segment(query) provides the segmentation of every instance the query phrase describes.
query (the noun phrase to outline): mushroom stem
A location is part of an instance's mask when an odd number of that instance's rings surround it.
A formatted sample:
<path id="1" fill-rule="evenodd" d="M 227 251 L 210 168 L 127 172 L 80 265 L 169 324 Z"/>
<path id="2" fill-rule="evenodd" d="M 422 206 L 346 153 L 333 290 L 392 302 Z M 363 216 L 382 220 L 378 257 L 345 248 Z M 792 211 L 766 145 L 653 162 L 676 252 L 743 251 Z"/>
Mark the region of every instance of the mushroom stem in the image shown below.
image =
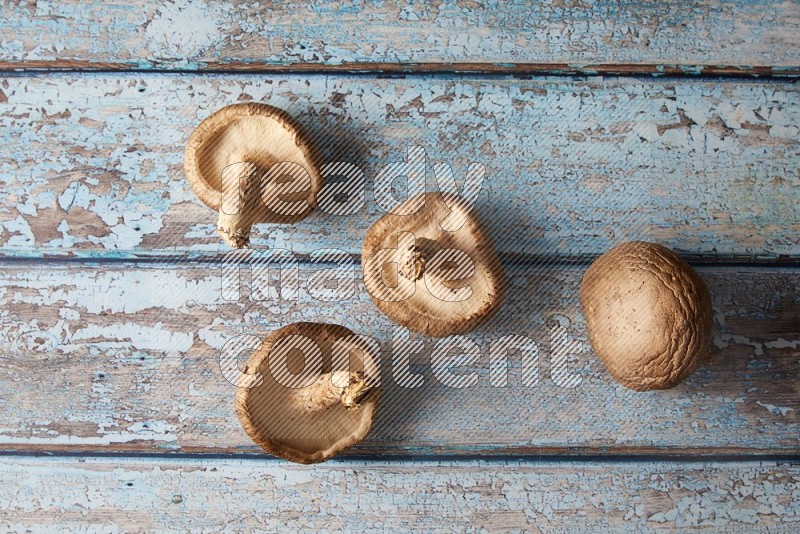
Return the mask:
<path id="1" fill-rule="evenodd" d="M 351 374 L 351 383 L 342 391 L 341 401 L 342 405 L 349 410 L 353 410 L 357 409 L 364 398 L 373 388 L 372 386 L 368 385 L 362 373 Z"/>
<path id="2" fill-rule="evenodd" d="M 217 231 L 226 243 L 235 248 L 242 248 L 249 246 L 250 230 L 254 220 L 261 193 L 260 184 L 260 179 L 257 166 L 243 158 L 238 158 L 223 169 L 221 178 L 222 194 Z"/>
<path id="3" fill-rule="evenodd" d="M 298 397 L 301 404 L 301 409 L 306 413 L 319 412 L 340 404 L 349 410 L 358 409 L 362 400 L 373 388 L 367 382 L 362 372 L 353 372 L 337 371 L 333 373 L 325 373 L 311 385 L 303 389 Z M 340 386 L 346 382 L 347 386 Z"/>
<path id="4" fill-rule="evenodd" d="M 406 250 L 401 252 L 401 260 L 399 266 L 399 271 L 401 275 L 413 281 L 420 279 L 424 274 L 427 262 L 435 255 L 437 251 L 443 248 L 440 242 L 423 237 L 415 238 L 414 244 Z"/>

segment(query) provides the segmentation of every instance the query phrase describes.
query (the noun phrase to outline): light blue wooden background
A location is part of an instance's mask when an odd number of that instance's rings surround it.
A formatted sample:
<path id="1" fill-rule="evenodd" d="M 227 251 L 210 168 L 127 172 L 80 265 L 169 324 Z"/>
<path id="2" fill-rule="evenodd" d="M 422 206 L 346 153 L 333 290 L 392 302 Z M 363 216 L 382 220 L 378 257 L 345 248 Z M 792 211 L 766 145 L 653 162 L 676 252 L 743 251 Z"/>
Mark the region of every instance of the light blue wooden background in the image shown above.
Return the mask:
<path id="1" fill-rule="evenodd" d="M 634 532 L 695 527 L 713 531 L 797 531 L 800 527 L 800 201 L 800 88 L 800 3 L 795 1 L 631 2 L 364 2 L 345 8 L 332 2 L 247 4 L 179 0 L 131 5 L 96 2 L 5 2 L 0 5 L 0 181 L 5 201 L 0 208 L 0 528 L 7 530 L 398 530 L 439 531 L 619 529 Z M 430 374 L 431 339 L 413 363 L 426 377 L 419 389 L 399 388 L 385 365 L 383 403 L 374 429 L 362 445 L 323 466 L 295 466 L 263 456 L 242 431 L 233 411 L 233 389 L 219 369 L 218 354 L 225 341 L 240 333 L 260 334 L 297 320 L 335 321 L 380 340 L 389 363 L 393 326 L 371 303 L 362 285 L 342 302 L 320 302 L 313 297 L 311 252 L 327 246 L 358 256 L 366 229 L 380 214 L 370 184 L 383 165 L 403 159 L 409 144 L 424 146 L 429 163 L 450 162 L 459 179 L 472 161 L 487 165 L 487 182 L 476 203 L 501 252 L 512 288 L 499 315 L 468 336 L 482 349 L 477 385 L 460 391 L 443 387 Z M 214 232 L 215 214 L 196 199 L 182 174 L 183 146 L 198 121 L 225 104 L 253 100 L 284 107 L 312 132 L 326 160 L 346 159 L 364 168 L 366 208 L 346 218 L 317 213 L 293 227 L 258 226 L 255 245 L 291 249 L 300 260 L 300 292 L 296 300 L 228 302 L 220 297 L 219 259 L 225 252 Z M 712 292 L 715 313 L 714 360 L 673 391 L 634 393 L 615 384 L 589 349 L 578 299 L 579 282 L 588 262 L 611 246 L 631 238 L 663 242 L 692 260 Z M 541 345 L 538 386 L 521 387 L 519 362 L 513 362 L 507 389 L 489 386 L 488 343 L 508 333 L 524 333 Z M 554 371 L 549 323 L 557 315 L 574 347 L 566 371 L 580 383 L 566 388 Z"/>

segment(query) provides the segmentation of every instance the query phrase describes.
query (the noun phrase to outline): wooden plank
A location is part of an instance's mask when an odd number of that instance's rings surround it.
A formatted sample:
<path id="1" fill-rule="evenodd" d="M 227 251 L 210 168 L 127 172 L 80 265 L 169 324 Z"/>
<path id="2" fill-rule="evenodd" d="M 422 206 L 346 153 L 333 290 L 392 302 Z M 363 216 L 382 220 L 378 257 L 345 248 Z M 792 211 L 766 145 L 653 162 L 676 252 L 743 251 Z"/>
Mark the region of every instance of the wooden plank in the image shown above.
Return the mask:
<path id="1" fill-rule="evenodd" d="M 661 242 L 682 253 L 713 258 L 800 259 L 800 203 L 796 202 L 800 179 L 800 86 L 787 83 L 649 80 L 592 78 L 588 80 L 455 78 L 378 79 L 348 76 L 185 76 L 118 74 L 5 78 L 0 81 L 0 130 L 4 149 L 0 157 L 0 183 L 7 199 L 0 211 L 0 254 L 11 256 L 61 255 L 126 258 L 153 255 L 209 254 L 225 251 L 214 231 L 215 214 L 196 199 L 182 173 L 183 148 L 192 129 L 215 108 L 242 100 L 267 101 L 290 112 L 314 134 L 326 162 L 349 161 L 365 171 L 365 207 L 350 216 L 318 213 L 292 227 L 258 225 L 254 245 L 285 248 L 303 255 L 324 246 L 358 253 L 367 227 L 383 213 L 374 198 L 372 188 L 380 169 L 405 159 L 411 144 L 425 149 L 429 187 L 435 188 L 434 163 L 449 163 L 460 181 L 471 163 L 485 164 L 486 178 L 476 205 L 503 253 L 579 258 L 598 254 L 624 239 L 647 239 Z"/>
<path id="2" fill-rule="evenodd" d="M 800 314 L 800 270 L 782 268 L 700 267 L 713 297 L 715 317 L 714 364 L 702 366 L 686 383 L 670 391 L 636 393 L 616 385 L 587 346 L 585 326 L 579 307 L 578 288 L 584 267 L 545 263 L 507 267 L 511 286 L 505 304 L 495 317 L 465 338 L 478 345 L 478 361 L 463 372 L 475 372 L 475 383 L 458 390 L 431 367 L 435 340 L 427 339 L 412 358 L 412 372 L 421 373 L 423 382 L 417 389 L 403 379 L 403 354 L 391 352 L 392 325 L 371 303 L 362 285 L 342 302 L 322 302 L 310 281 L 312 270 L 331 267 L 301 265 L 297 298 L 283 292 L 284 300 L 253 300 L 245 282 L 238 302 L 222 300 L 218 265 L 127 264 L 65 265 L 52 262 L 44 265 L 5 266 L 0 277 L 0 414 L 0 449 L 8 451 L 95 451 L 229 453 L 258 451 L 238 425 L 233 406 L 235 388 L 223 375 L 219 361 L 224 344 L 241 333 L 262 336 L 274 328 L 300 320 L 335 322 L 374 338 L 383 346 L 382 383 L 385 392 L 376 424 L 368 438 L 350 454 L 444 454 L 465 455 L 660 452 L 699 454 L 800 453 Z M 505 388 L 490 376 L 489 343 L 510 333 L 525 336 L 539 346 L 539 362 L 527 367 L 519 355 L 511 355 Z M 558 362 L 551 357 L 557 349 L 575 354 Z"/>
<path id="3" fill-rule="evenodd" d="M 621 463 L 504 461 L 500 462 L 334 462 L 321 466 L 308 467 L 279 462 L 216 460 L 65 458 L 5 458 L 0 458 L 0 473 L 8 482 L 0 485 L 5 528 L 10 531 L 43 530 L 71 531 L 92 528 L 106 531 L 217 530 L 315 531 L 336 532 L 357 527 L 360 532 L 410 531 L 419 532 L 547 531 L 570 532 L 584 529 L 634 533 L 695 529 L 702 531 L 793 532 L 800 522 L 800 464 L 627 462 Z"/>
<path id="4" fill-rule="evenodd" d="M 100 69 L 267 70 L 277 68 L 406 71 L 452 70 L 526 72 L 623 72 L 745 74 L 779 72 L 797 74 L 800 63 L 800 4 L 793 0 L 717 0 L 689 6 L 678 0 L 655 2 L 529 2 L 456 3 L 440 1 L 420 4 L 397 1 L 359 3 L 344 9 L 332 0 L 318 0 L 301 6 L 279 2 L 219 4 L 199 0 L 145 1 L 132 6 L 97 1 L 85 2 L 72 1 L 52 3 L 4 2 L 0 8 L 0 67 L 8 69 Z"/>

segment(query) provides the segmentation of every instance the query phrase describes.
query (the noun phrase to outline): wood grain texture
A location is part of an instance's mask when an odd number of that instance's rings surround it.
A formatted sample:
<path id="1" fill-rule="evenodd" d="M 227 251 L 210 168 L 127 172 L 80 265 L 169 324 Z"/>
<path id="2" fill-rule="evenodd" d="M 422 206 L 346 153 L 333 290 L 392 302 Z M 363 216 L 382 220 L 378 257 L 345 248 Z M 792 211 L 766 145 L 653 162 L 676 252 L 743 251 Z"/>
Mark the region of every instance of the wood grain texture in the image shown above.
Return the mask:
<path id="1" fill-rule="evenodd" d="M 53 263 L 42 266 L 5 266 L 0 277 L 0 414 L 0 449 L 23 451 L 93 451 L 229 453 L 258 451 L 239 426 L 233 407 L 235 388 L 223 375 L 218 357 L 227 340 L 243 333 L 262 336 L 276 327 L 300 320 L 338 323 L 375 338 L 383 347 L 382 383 L 384 394 L 377 422 L 368 438 L 349 454 L 466 455 L 661 452 L 699 454 L 800 453 L 798 414 L 800 410 L 800 270 L 777 268 L 700 268 L 714 298 L 714 364 L 702 366 L 686 383 L 668 391 L 637 393 L 615 384 L 586 344 L 585 325 L 579 307 L 578 288 L 584 268 L 545 263 L 507 268 L 511 287 L 500 313 L 466 338 L 477 344 L 480 356 L 458 374 L 476 372 L 475 384 L 457 390 L 432 369 L 433 340 L 429 339 L 411 359 L 413 372 L 421 373 L 424 383 L 418 388 L 401 387 L 402 353 L 392 354 L 392 323 L 374 307 L 360 283 L 356 294 L 340 302 L 321 302 L 312 296 L 311 265 L 302 265 L 297 300 L 252 300 L 246 277 L 239 302 L 222 300 L 219 268 L 212 265 L 106 264 L 69 266 Z M 538 382 L 525 386 L 522 357 L 511 354 L 507 387 L 496 387 L 489 373 L 489 343 L 508 334 L 525 335 L 539 345 Z M 553 320 L 564 326 L 564 340 L 553 338 Z M 573 355 L 557 361 L 553 355 L 560 350 Z"/>
<path id="2" fill-rule="evenodd" d="M 135 6 L 97 1 L 73 2 L 4 2 L 0 8 L 0 59 L 4 68 L 206 69 L 343 68 L 350 70 L 402 70 L 448 68 L 511 70 L 550 67 L 553 71 L 594 72 L 619 65 L 631 70 L 641 66 L 652 73 L 681 72 L 696 74 L 705 71 L 755 72 L 777 70 L 796 74 L 800 65 L 800 4 L 793 0 L 742 0 L 634 2 L 597 1 L 519 2 L 363 2 L 344 8 L 336 2 L 321 0 L 303 4 L 283 3 L 206 2 L 202 0 L 146 1 Z"/>
<path id="3" fill-rule="evenodd" d="M 796 462 L 612 461 L 628 454 L 797 458 L 800 452 L 800 270 L 786 267 L 701 267 L 715 302 L 714 360 L 673 391 L 634 393 L 614 383 L 590 351 L 577 296 L 584 265 L 576 265 L 627 239 L 656 240 L 703 262 L 800 262 L 800 129 L 800 87 L 788 81 L 638 79 L 628 74 L 708 76 L 800 76 L 800 2 L 793 0 L 682 2 L 366 2 L 347 7 L 325 0 L 299 4 L 166 0 L 129 5 L 105 2 L 0 2 L 0 172 L 0 531 L 288 530 L 358 531 L 609 530 L 637 533 L 694 527 L 711 531 L 795 532 L 800 524 L 800 467 Z M 342 302 L 321 302 L 308 262 L 301 265 L 298 298 L 281 301 L 253 299 L 251 281 L 235 303 L 221 298 L 220 265 L 206 259 L 227 252 L 213 232 L 216 216 L 196 199 L 182 176 L 182 154 L 188 134 L 203 118 L 226 103 L 266 101 L 292 113 L 316 136 L 325 161 L 348 160 L 366 171 L 366 208 L 345 218 L 319 213 L 295 227 L 257 227 L 256 246 L 289 249 L 307 260 L 312 250 L 335 247 L 357 256 L 366 227 L 380 215 L 371 186 L 381 167 L 403 159 L 410 144 L 427 150 L 429 186 L 434 162 L 450 162 L 459 180 L 473 161 L 485 164 L 489 176 L 477 206 L 507 261 L 511 290 L 502 312 L 468 338 L 481 355 L 460 374 L 475 373 L 476 383 L 460 390 L 446 385 L 431 365 L 432 339 L 410 361 L 425 383 L 415 389 L 401 388 L 389 321 L 376 310 L 361 285 Z M 234 386 L 224 378 L 218 355 L 226 341 L 242 333 L 258 335 L 297 320 L 338 322 L 378 340 L 383 348 L 383 404 L 373 433 L 345 459 L 310 468 L 264 459 L 239 426 L 233 410 Z M 506 334 L 526 335 L 540 347 L 537 382 L 526 388 L 523 362 L 512 354 L 507 387 L 497 387 L 489 370 L 489 344 Z M 623 75 L 619 79 L 527 78 L 532 74 Z M 37 70 L 115 71 L 109 74 L 20 75 Z M 561 454 L 592 455 L 595 459 L 560 461 Z M 359 460 L 379 454 L 404 461 Z M 447 455 L 445 462 L 406 460 Z"/>
<path id="4" fill-rule="evenodd" d="M 182 173 L 183 148 L 192 129 L 216 108 L 239 101 L 264 101 L 287 110 L 312 132 L 326 162 L 349 161 L 364 170 L 366 206 L 350 216 L 318 213 L 293 226 L 258 225 L 254 239 L 255 246 L 284 247 L 302 255 L 321 247 L 336 247 L 357 254 L 368 226 L 382 214 L 371 188 L 381 168 L 404 159 L 411 144 L 425 149 L 429 187 L 435 188 L 434 163 L 450 163 L 457 180 L 462 180 L 470 163 L 484 163 L 487 177 L 476 206 L 501 250 L 507 254 L 586 258 L 624 240 L 643 239 L 660 242 L 684 254 L 713 258 L 800 259 L 800 207 L 795 196 L 800 184 L 800 88 L 796 84 L 755 82 L 606 80 L 443 78 L 379 79 L 345 76 L 112 75 L 11 77 L 0 81 L 0 184 L 6 199 L 0 211 L 0 254 L 7 256 L 61 255 L 124 258 L 153 255 L 208 254 L 226 250 L 214 231 L 216 215 L 196 199 Z"/>
<path id="5" fill-rule="evenodd" d="M 579 530 L 642 533 L 695 529 L 704 532 L 795 532 L 800 524 L 800 466 L 795 464 L 753 463 L 638 463 L 600 464 L 584 462 L 412 462 L 350 461 L 307 467 L 275 462 L 215 460 L 1 458 L 0 469 L 11 482 L 0 485 L 0 498 L 4 505 L 2 525 L 8 531 L 85 531 L 88 527 L 106 531 L 242 531 L 407 532 L 573 532 Z"/>

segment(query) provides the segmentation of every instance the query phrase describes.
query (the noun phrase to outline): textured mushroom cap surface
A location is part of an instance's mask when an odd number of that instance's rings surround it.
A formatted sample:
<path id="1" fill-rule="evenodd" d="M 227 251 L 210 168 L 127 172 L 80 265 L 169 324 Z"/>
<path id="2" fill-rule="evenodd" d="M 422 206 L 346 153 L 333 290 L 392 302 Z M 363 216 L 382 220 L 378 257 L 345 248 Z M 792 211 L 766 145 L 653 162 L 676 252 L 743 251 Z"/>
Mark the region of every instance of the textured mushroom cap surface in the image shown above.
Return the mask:
<path id="1" fill-rule="evenodd" d="M 308 464 L 321 462 L 358 443 L 369 433 L 381 393 L 377 388 L 371 390 L 355 409 L 347 409 L 337 397 L 326 409 L 309 409 L 309 401 L 316 402 L 308 387 L 287 387 L 285 378 L 276 381 L 280 369 L 270 369 L 271 352 L 280 340 L 293 336 L 302 336 L 315 342 L 322 355 L 322 373 L 330 373 L 332 369 L 332 355 L 334 343 L 344 338 L 352 340 L 353 332 L 340 325 L 301 322 L 292 324 L 270 333 L 263 341 L 261 347 L 250 356 L 244 372 L 251 374 L 241 382 L 249 381 L 254 370 L 263 378 L 262 382 L 254 387 L 238 387 L 236 395 L 236 411 L 243 428 L 253 441 L 269 453 L 293 462 Z M 351 358 L 352 370 L 366 374 L 377 380 L 379 355 L 363 349 L 363 344 L 346 342 L 346 347 L 363 356 L 362 358 Z M 294 348 L 287 353 L 287 367 L 289 372 L 300 373 L 308 363 L 307 352 Z"/>
<path id="2" fill-rule="evenodd" d="M 245 103 L 225 106 L 201 122 L 191 135 L 185 150 L 184 161 L 185 174 L 194 192 L 203 203 L 218 211 L 221 203 L 222 174 L 224 167 L 236 162 L 247 161 L 256 165 L 260 172 L 266 172 L 276 163 L 287 162 L 299 165 L 307 171 L 310 179 L 310 186 L 307 192 L 280 193 L 281 184 L 274 181 L 262 184 L 262 197 L 268 201 L 278 195 L 287 201 L 307 200 L 308 206 L 302 212 L 290 214 L 276 213 L 268 209 L 269 203 L 261 207 L 251 222 L 295 222 L 307 216 L 316 205 L 316 196 L 322 185 L 322 179 L 317 164 L 318 156 L 309 139 L 300 126 L 284 111 L 266 104 L 254 103 Z"/>
<path id="3" fill-rule="evenodd" d="M 502 267 L 491 240 L 478 220 L 470 214 L 469 209 L 454 195 L 437 192 L 428 192 L 408 200 L 392 211 L 400 213 L 411 211 L 405 208 L 421 202 L 421 196 L 425 197 L 424 206 L 414 213 L 407 215 L 386 214 L 372 225 L 367 233 L 362 250 L 362 267 L 365 284 L 372 299 L 381 311 L 397 323 L 421 334 L 437 337 L 460 334 L 470 331 L 494 314 L 502 302 L 505 291 L 505 280 Z M 414 282 L 413 295 L 403 300 L 391 300 L 396 297 L 391 289 L 381 292 L 369 288 L 382 278 L 387 286 L 397 285 L 399 276 L 398 270 L 405 266 L 399 265 L 393 269 L 381 269 L 377 261 L 372 266 L 368 260 L 379 250 L 398 248 L 399 233 L 410 232 L 418 243 L 428 240 L 435 242 L 438 250 L 455 249 L 467 253 L 474 266 L 473 274 L 453 284 L 453 288 L 470 286 L 472 290 L 470 298 L 459 301 L 448 301 L 433 295 L 424 275 Z M 456 231 L 445 231 L 441 223 L 449 216 L 464 222 Z"/>
<path id="4" fill-rule="evenodd" d="M 709 353 L 712 328 L 712 307 L 706 284 L 685 261 L 666 247 L 646 242 L 630 242 L 618 246 L 599 257 L 586 272 L 581 285 L 581 303 L 586 319 L 591 344 L 614 378 L 627 387 L 636 390 L 668 389 L 682 382 Z"/>

